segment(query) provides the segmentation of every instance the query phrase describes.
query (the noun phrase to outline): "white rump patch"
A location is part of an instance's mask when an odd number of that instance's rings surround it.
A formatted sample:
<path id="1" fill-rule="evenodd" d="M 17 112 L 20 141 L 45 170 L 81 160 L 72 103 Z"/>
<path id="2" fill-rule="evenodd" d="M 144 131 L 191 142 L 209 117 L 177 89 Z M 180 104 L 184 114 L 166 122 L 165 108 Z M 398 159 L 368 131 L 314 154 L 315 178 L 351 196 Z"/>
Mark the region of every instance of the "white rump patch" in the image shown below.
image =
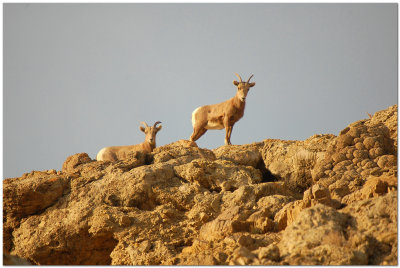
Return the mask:
<path id="1" fill-rule="evenodd" d="M 194 128 L 195 124 L 195 115 L 197 112 L 201 107 L 199 107 L 195 109 L 192 114 L 192 125 Z"/>
<path id="2" fill-rule="evenodd" d="M 101 149 L 98 153 L 96 157 L 96 160 L 99 161 L 103 161 L 103 155 L 105 151 L 107 148 L 106 146 L 105 148 Z"/>

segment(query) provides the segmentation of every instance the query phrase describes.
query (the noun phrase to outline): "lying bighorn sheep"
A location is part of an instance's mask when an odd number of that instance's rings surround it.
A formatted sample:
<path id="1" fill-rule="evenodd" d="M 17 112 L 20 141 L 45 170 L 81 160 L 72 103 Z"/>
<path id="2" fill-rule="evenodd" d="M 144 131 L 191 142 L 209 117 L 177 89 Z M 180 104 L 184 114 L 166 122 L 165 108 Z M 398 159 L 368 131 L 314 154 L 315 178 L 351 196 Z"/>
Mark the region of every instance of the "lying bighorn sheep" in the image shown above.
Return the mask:
<path id="1" fill-rule="evenodd" d="M 145 127 L 145 128 L 141 126 L 138 128 L 146 134 L 144 142 L 140 144 L 127 146 L 113 146 L 104 148 L 99 151 L 96 157 L 97 161 L 115 161 L 125 159 L 127 158 L 129 154 L 135 151 L 139 151 L 147 153 L 151 153 L 156 146 L 156 136 L 157 132 L 161 130 L 162 126 L 155 127 L 158 124 L 162 122 L 158 121 L 152 126 L 150 128 L 145 122 L 141 122 Z"/>
<path id="2" fill-rule="evenodd" d="M 247 82 L 243 82 L 240 76 L 235 73 L 235 75 L 239 78 L 239 82 L 233 80 L 233 84 L 237 87 L 237 92 L 234 97 L 224 102 L 212 105 L 208 105 L 202 106 L 193 111 L 192 116 L 193 133 L 190 138 L 191 141 L 195 141 L 201 137 L 208 129 L 222 129 L 225 127 L 226 132 L 225 139 L 225 145 L 231 145 L 230 138 L 234 124 L 243 117 L 246 97 L 249 89 L 255 85 L 255 83 L 248 83 L 253 76 L 252 74 Z"/>

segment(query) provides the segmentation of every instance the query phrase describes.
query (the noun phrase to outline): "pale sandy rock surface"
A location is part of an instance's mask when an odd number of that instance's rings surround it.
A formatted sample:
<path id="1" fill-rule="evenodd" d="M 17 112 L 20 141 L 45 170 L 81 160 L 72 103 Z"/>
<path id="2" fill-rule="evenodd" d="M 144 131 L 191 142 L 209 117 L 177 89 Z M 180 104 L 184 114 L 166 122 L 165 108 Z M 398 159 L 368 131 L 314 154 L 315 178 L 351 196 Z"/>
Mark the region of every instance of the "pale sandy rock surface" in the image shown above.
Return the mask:
<path id="1" fill-rule="evenodd" d="M 128 160 L 113 162 L 94 161 L 85 153 L 79 153 L 66 158 L 61 171 L 33 171 L 18 178 L 6 179 L 3 183 L 3 263 L 81 265 L 85 264 L 142 265 L 333 265 L 397 265 L 397 105 L 378 112 L 371 118 L 352 123 L 335 136 L 317 134 L 303 141 L 266 140 L 246 145 L 222 146 L 213 150 L 198 147 L 194 142 L 182 140 L 158 147 L 151 154 L 133 153 Z"/>

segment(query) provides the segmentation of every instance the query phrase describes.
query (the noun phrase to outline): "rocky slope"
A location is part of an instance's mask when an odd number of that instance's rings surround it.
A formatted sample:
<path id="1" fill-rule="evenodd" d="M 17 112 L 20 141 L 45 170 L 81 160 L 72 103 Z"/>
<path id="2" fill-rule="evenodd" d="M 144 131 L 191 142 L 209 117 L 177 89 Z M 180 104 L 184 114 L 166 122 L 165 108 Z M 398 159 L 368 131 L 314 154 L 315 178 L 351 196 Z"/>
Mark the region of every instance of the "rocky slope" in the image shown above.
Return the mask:
<path id="1" fill-rule="evenodd" d="M 3 181 L 3 247 L 7 260 L 16 255 L 35 264 L 47 264 L 182 265 L 212 265 L 216 264 L 253 265 L 347 265 L 352 264 L 397 265 L 397 105 L 376 113 L 372 118 L 355 122 L 341 131 L 339 135 L 315 135 L 303 141 L 266 140 L 248 145 L 223 146 L 213 150 L 198 148 L 194 142 L 182 140 L 157 148 L 149 156 L 137 152 L 128 160 L 114 163 L 93 161 L 85 152 L 67 157 L 61 171 L 34 171 L 19 178 L 7 179 Z"/>

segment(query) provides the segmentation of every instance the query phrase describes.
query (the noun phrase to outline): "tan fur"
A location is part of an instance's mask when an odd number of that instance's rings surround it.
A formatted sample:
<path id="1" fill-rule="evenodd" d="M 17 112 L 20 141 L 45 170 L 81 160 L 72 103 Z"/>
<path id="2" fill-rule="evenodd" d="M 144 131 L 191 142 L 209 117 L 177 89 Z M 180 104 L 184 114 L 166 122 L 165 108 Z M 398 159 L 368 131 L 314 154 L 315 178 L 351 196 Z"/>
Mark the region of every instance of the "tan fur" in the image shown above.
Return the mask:
<path id="1" fill-rule="evenodd" d="M 238 88 L 236 95 L 227 101 L 216 104 L 202 106 L 196 109 L 192 114 L 192 118 L 193 132 L 190 138 L 191 141 L 195 141 L 201 137 L 208 129 L 226 129 L 225 143 L 226 145 L 231 144 L 230 139 L 232 129 L 235 123 L 243 117 L 245 106 L 245 101 L 249 89 L 255 85 L 255 83 L 249 83 L 252 76 L 249 78 L 247 82 L 242 82 L 240 76 L 236 75 L 239 77 L 240 82 L 235 81 L 233 82 Z"/>
<path id="2" fill-rule="evenodd" d="M 104 148 L 99 151 L 96 157 L 97 161 L 115 161 L 120 160 L 127 159 L 132 152 L 138 151 L 146 153 L 152 152 L 156 146 L 156 135 L 159 130 L 161 130 L 162 126 L 156 127 L 157 124 L 162 122 L 155 122 L 154 126 L 150 127 L 145 123 L 141 122 L 147 127 L 140 127 L 140 130 L 146 134 L 145 141 L 142 143 L 136 145 L 120 146 L 113 146 Z"/>

